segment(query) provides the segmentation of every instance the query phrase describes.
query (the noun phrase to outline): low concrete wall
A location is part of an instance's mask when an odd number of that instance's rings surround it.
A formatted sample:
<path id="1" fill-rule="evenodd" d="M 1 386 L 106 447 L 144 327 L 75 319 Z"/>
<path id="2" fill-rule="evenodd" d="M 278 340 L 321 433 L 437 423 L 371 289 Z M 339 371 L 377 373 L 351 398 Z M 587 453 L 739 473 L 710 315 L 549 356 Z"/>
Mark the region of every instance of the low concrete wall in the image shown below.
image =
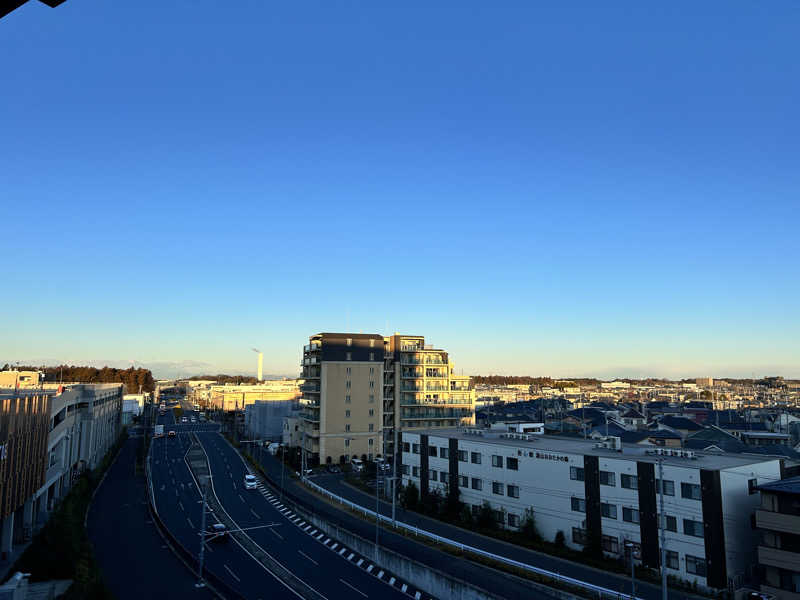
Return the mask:
<path id="1" fill-rule="evenodd" d="M 389 550 L 379 546 L 378 558 L 374 562 L 382 568 L 391 572 L 400 578 L 410 582 L 437 598 L 448 599 L 457 598 L 461 600 L 507 600 L 502 596 L 494 594 Z M 371 558 L 375 557 L 375 542 L 365 540 L 345 529 L 330 524 L 314 515 L 308 514 L 301 510 L 297 512 L 308 522 L 331 537 L 365 557 Z M 538 597 L 562 600 L 586 600 L 572 594 L 551 588 L 535 582 L 525 580 L 525 584 L 530 586 L 532 594 Z M 507 577 L 515 577 L 508 573 Z"/>

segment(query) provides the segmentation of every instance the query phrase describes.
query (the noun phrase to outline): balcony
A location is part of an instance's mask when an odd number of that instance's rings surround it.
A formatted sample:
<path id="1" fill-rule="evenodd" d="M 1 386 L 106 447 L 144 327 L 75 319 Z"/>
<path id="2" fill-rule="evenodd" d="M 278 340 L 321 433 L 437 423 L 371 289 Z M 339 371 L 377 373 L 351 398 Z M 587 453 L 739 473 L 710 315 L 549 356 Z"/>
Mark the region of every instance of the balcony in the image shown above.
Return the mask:
<path id="1" fill-rule="evenodd" d="M 303 347 L 304 352 L 313 352 L 320 351 L 321 349 L 321 345 L 317 344 L 309 344 L 304 346 L 304 349 Z"/>
<path id="2" fill-rule="evenodd" d="M 425 391 L 449 391 L 448 386 L 438 383 L 427 383 L 425 387 Z"/>
<path id="3" fill-rule="evenodd" d="M 300 391 L 304 393 L 309 392 L 316 393 L 320 393 L 320 383 L 305 383 L 300 386 Z"/>
<path id="4" fill-rule="evenodd" d="M 761 529 L 766 529 L 800 535 L 800 516 L 786 514 L 759 509 L 755 511 L 756 519 L 756 526 Z"/>
<path id="5" fill-rule="evenodd" d="M 322 363 L 321 362 L 319 358 L 315 356 L 310 356 L 312 357 L 304 357 L 303 362 L 302 360 L 301 366 L 317 365 Z"/>
<path id="6" fill-rule="evenodd" d="M 791 552 L 784 550 L 759 545 L 758 548 L 758 560 L 759 564 L 772 566 L 792 571 L 796 571 L 800 562 L 800 553 Z"/>
<path id="7" fill-rule="evenodd" d="M 423 386 L 421 385 L 415 385 L 404 383 L 401 388 L 402 391 L 407 391 L 411 392 L 418 391 L 423 391 Z"/>
<path id="8" fill-rule="evenodd" d="M 423 372 L 420 370 L 414 370 L 404 369 L 402 373 L 402 377 L 405 378 L 419 378 L 423 377 Z"/>

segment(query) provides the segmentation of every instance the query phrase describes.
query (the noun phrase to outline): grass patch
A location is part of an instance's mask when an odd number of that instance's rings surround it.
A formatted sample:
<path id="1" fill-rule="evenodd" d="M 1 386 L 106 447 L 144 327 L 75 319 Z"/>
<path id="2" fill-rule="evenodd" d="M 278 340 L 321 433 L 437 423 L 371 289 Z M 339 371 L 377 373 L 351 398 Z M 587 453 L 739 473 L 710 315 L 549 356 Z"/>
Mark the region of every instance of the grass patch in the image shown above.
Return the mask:
<path id="1" fill-rule="evenodd" d="M 74 582 L 63 598 L 69 600 L 113 600 L 113 596 L 103 581 L 84 523 L 93 494 L 103 476 L 127 438 L 127 429 L 123 429 L 116 443 L 110 448 L 97 468 L 91 471 L 87 470 L 80 476 L 41 530 L 33 539 L 31 544 L 15 563 L 10 572 L 20 571 L 30 573 L 32 582 L 60 579 L 70 579 Z"/>

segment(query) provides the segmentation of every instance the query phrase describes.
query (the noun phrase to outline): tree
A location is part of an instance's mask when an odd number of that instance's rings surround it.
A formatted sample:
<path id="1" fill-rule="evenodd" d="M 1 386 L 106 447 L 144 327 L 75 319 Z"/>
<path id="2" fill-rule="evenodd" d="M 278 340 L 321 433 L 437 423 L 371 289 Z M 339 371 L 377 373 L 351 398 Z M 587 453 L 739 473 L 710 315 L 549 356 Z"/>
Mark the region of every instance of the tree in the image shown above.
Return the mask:
<path id="1" fill-rule="evenodd" d="M 521 526 L 521 531 L 526 538 L 537 541 L 541 541 L 541 536 L 537 528 L 533 508 L 531 507 L 525 510 L 524 517 Z"/>
<path id="2" fill-rule="evenodd" d="M 564 548 L 565 546 L 565 536 L 563 531 L 562 530 L 558 530 L 555 536 L 554 541 L 555 546 L 559 548 Z"/>
<path id="3" fill-rule="evenodd" d="M 496 530 L 498 525 L 495 513 L 488 501 L 484 501 L 477 515 L 476 524 L 479 529 L 490 530 Z"/>
<path id="4" fill-rule="evenodd" d="M 411 510 L 417 510 L 419 503 L 419 491 L 414 482 L 409 482 L 402 490 L 400 495 L 401 505 L 405 508 Z"/>

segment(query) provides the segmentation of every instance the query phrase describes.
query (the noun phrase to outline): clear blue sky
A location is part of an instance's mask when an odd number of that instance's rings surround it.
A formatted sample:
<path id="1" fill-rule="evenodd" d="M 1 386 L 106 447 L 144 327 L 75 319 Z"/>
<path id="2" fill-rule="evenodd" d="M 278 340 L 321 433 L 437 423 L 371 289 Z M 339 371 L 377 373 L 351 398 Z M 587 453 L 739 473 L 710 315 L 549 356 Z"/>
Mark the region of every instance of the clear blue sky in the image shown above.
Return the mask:
<path id="1" fill-rule="evenodd" d="M 180 0 L 169 2 L 68 1 L 54 10 L 34 0 L 0 21 L 0 53 L 5 57 L 0 98 L 0 170 L 2 278 L 0 360 L 36 359 L 170 361 L 197 360 L 230 371 L 256 368 L 251 346 L 262 348 L 267 372 L 296 373 L 302 344 L 314 332 L 344 330 L 422 334 L 448 350 L 463 372 L 568 375 L 800 375 L 800 148 L 799 2 L 642 3 L 422 2 L 291 2 Z"/>

